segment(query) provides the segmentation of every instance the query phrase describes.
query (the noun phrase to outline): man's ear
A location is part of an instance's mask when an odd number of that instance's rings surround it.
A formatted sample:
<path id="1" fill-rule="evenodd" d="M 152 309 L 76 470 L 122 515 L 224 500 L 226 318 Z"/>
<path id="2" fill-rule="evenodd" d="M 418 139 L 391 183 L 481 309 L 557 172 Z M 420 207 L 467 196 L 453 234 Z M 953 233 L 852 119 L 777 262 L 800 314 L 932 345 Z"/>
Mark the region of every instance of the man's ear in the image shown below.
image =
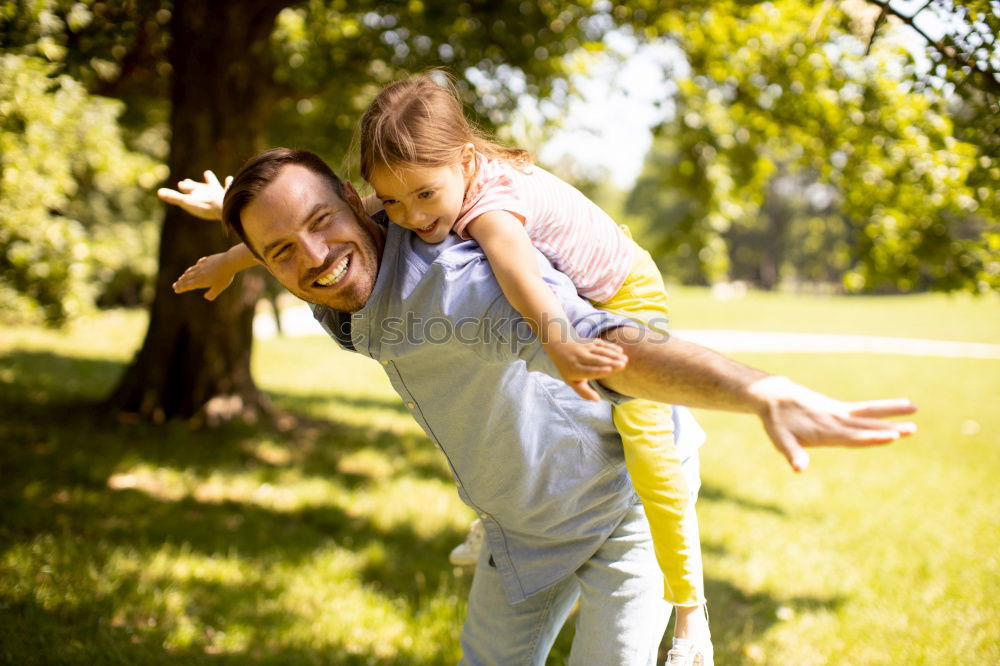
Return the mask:
<path id="1" fill-rule="evenodd" d="M 352 183 L 350 181 L 344 180 L 342 183 L 345 195 L 345 199 L 348 196 L 352 196 L 361 199 Z"/>
<path id="2" fill-rule="evenodd" d="M 352 209 L 360 219 L 365 219 L 369 217 L 365 210 L 364 203 L 351 182 L 344 180 L 342 184 L 343 199 Z"/>

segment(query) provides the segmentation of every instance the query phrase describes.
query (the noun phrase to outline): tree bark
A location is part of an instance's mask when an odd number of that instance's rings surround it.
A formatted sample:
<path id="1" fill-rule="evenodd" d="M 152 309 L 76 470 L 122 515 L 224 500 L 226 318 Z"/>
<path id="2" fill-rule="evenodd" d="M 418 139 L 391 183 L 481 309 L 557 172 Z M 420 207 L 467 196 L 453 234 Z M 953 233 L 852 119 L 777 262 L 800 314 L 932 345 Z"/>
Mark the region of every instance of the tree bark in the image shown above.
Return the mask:
<path id="1" fill-rule="evenodd" d="M 170 284 L 199 257 L 226 249 L 234 241 L 226 238 L 219 224 L 198 220 L 168 205 L 161 235 L 156 290 L 144 343 L 109 400 L 112 409 L 124 417 L 161 421 L 172 418 L 192 418 L 210 422 L 239 417 L 252 420 L 268 404 L 251 379 L 250 362 L 254 306 L 262 290 L 263 278 L 253 270 L 238 278 L 214 303 L 203 300 L 201 292 L 175 295 Z M 269 54 L 269 39 L 278 11 L 289 2 L 229 2 L 194 0 L 174 0 L 170 26 L 172 41 L 168 56 L 172 67 L 170 184 L 186 177 L 197 178 L 208 168 L 223 176 L 236 173 L 242 162 L 263 148 L 264 135 L 276 100 Z"/>

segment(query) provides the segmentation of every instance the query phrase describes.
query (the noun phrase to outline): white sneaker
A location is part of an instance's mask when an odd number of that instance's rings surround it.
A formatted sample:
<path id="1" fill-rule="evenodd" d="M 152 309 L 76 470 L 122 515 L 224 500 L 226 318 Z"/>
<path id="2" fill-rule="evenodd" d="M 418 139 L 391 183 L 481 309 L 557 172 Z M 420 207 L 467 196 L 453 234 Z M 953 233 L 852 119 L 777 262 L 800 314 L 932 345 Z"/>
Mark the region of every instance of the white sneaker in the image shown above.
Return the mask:
<path id="1" fill-rule="evenodd" d="M 682 639 L 674 637 L 672 647 L 668 653 L 665 666 L 714 666 L 714 650 L 709 635 L 703 639 L 695 640 Z"/>
<path id="2" fill-rule="evenodd" d="M 449 555 L 449 560 L 453 565 L 460 566 L 473 566 L 477 563 L 484 539 L 484 528 L 481 520 L 477 519 L 472 522 L 468 533 L 463 543 L 453 548 Z"/>

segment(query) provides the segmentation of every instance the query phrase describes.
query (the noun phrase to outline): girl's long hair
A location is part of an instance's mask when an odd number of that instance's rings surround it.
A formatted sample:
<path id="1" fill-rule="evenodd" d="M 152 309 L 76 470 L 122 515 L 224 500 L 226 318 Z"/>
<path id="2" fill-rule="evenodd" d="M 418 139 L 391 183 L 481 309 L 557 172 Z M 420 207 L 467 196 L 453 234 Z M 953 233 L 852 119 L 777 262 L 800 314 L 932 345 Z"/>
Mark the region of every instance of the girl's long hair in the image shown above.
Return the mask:
<path id="1" fill-rule="evenodd" d="M 525 150 L 506 147 L 493 140 L 465 117 L 457 90 L 453 81 L 445 75 L 443 84 L 439 84 L 427 73 L 387 85 L 365 111 L 360 123 L 358 138 L 361 176 L 368 181 L 375 167 L 440 167 L 458 162 L 463 146 L 471 142 L 478 152 L 490 158 L 506 160 L 521 168 L 531 162 L 530 154 Z"/>

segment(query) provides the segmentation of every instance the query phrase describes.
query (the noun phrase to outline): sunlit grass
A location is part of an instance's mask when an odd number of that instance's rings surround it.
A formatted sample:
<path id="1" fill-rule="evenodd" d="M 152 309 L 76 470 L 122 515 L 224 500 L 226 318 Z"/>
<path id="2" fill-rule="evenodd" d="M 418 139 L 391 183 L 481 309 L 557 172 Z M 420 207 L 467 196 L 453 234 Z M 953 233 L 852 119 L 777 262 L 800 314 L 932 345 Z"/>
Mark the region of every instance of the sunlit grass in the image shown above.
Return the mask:
<path id="1" fill-rule="evenodd" d="M 730 654 L 742 654 L 747 663 L 800 664 L 876 664 L 997 663 L 1000 614 L 995 600 L 1000 592 L 1000 499 L 994 491 L 1000 467 L 1000 412 L 995 407 L 1000 388 L 1000 362 L 860 356 L 808 357 L 743 355 L 746 362 L 781 372 L 835 395 L 855 399 L 906 394 L 920 404 L 919 435 L 889 447 L 857 452 L 830 450 L 814 452 L 810 471 L 794 476 L 749 419 L 705 412 L 698 417 L 711 435 L 703 451 L 703 474 L 706 490 L 699 505 L 710 597 L 725 633 L 721 641 Z M 732 625 L 725 616 L 732 585 L 750 603 L 737 601 L 736 609 L 749 612 Z"/>
<path id="2" fill-rule="evenodd" d="M 668 286 L 672 325 L 682 328 L 709 328 L 887 336 L 964 341 L 1000 344 L 1000 295 L 990 294 L 978 297 L 967 294 L 924 294 L 900 296 L 850 296 L 780 293 L 750 290 L 744 297 L 718 301 L 707 288 Z"/>
<path id="3" fill-rule="evenodd" d="M 238 425 L 197 433 L 178 423 L 160 427 L 99 425 L 91 401 L 107 393 L 143 334 L 144 317 L 123 312 L 81 321 L 66 334 L 28 328 L 0 330 L 0 661 L 7 663 L 454 664 L 470 577 L 447 564 L 447 551 L 461 540 L 471 514 L 458 500 L 447 465 L 400 404 L 376 363 L 340 352 L 325 338 L 265 340 L 255 349 L 254 374 L 279 406 L 299 417 L 299 426 L 288 432 Z M 1000 464 L 999 362 L 848 355 L 742 355 L 744 361 L 783 373 L 837 396 L 855 399 L 906 394 L 921 404 L 919 436 L 890 447 L 862 452 L 818 451 L 808 474 L 792 475 L 751 418 L 703 412 L 698 416 L 711 435 L 703 450 L 703 490 L 699 507 L 718 664 L 997 664 L 1000 627 L 1000 500 L 994 490 Z M 982 311 L 966 324 L 970 330 L 988 328 L 993 312 Z M 562 636 L 551 663 L 563 663 L 570 637 Z M 794 328 L 795 322 L 761 328 Z"/>

